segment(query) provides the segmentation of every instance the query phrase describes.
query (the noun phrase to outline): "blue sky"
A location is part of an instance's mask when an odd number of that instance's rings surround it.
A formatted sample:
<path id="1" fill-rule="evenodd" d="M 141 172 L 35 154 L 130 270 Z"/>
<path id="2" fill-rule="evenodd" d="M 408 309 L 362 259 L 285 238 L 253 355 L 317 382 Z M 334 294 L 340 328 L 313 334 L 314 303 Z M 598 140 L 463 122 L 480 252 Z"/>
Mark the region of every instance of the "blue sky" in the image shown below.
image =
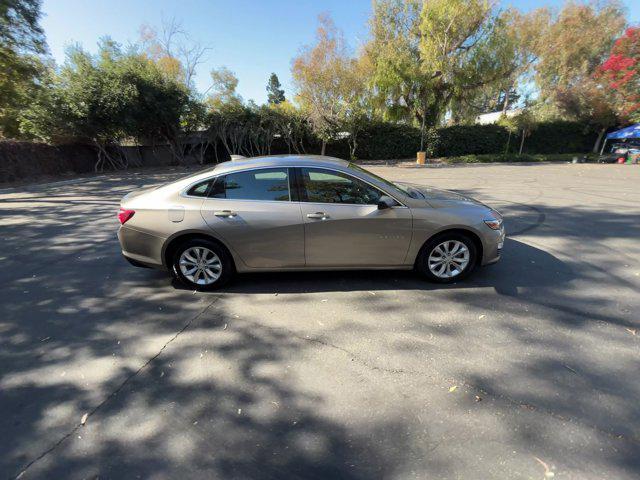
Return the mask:
<path id="1" fill-rule="evenodd" d="M 343 31 L 351 47 L 357 48 L 367 36 L 367 22 L 371 9 L 371 0 L 179 0 L 43 0 L 44 17 L 42 21 L 51 53 L 58 63 L 63 63 L 65 47 L 76 42 L 93 52 L 99 38 L 106 35 L 121 43 L 136 42 L 140 24 L 160 25 L 162 18 L 176 17 L 193 38 L 210 47 L 206 60 L 199 68 L 195 83 L 202 92 L 209 86 L 209 70 L 223 65 L 235 72 L 239 79 L 238 91 L 245 100 L 253 99 L 259 103 L 266 101 L 265 85 L 271 72 L 276 72 L 284 86 L 286 95 L 291 93 L 290 72 L 291 59 L 297 54 L 301 45 L 312 43 L 319 13 L 328 12 Z M 526 10 L 542 5 L 559 7 L 563 2 L 539 0 L 503 0 L 503 6 L 513 6 Z M 640 23 L 640 0 L 625 0 L 631 22 Z"/>

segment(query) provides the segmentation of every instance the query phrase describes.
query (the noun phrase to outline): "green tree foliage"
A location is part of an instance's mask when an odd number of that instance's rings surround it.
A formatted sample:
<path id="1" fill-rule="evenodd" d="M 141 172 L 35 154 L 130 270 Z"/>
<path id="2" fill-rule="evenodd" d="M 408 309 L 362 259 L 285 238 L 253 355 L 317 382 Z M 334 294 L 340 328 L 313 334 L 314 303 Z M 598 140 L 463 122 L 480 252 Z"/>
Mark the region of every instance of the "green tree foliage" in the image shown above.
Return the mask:
<path id="1" fill-rule="evenodd" d="M 59 72 L 50 71 L 47 80 L 47 88 L 43 88 L 22 116 L 21 127 L 25 133 L 42 140 L 51 142 L 74 141 L 93 144 L 98 150 L 96 169 L 101 169 L 106 164 L 116 168 L 126 167 L 126 159 L 111 153 L 106 147 L 127 140 L 138 140 L 143 138 L 168 142 L 177 162 L 184 156 L 184 148 L 181 142 L 184 133 L 198 118 L 196 102 L 192 101 L 184 85 L 167 76 L 154 62 L 144 55 L 133 52 L 123 52 L 118 44 L 106 39 L 101 41 L 98 54 L 93 56 L 79 48 L 72 48 L 68 53 L 67 60 Z"/>
<path id="2" fill-rule="evenodd" d="M 272 105 L 281 103 L 285 101 L 285 93 L 281 86 L 280 82 L 276 74 L 272 73 L 269 78 L 268 83 L 266 89 L 268 96 L 267 102 Z"/>
<path id="3" fill-rule="evenodd" d="M 239 81 L 235 73 L 223 66 L 217 69 L 213 69 L 210 73 L 212 84 L 211 84 L 209 96 L 207 102 L 212 110 L 218 110 L 229 105 L 236 107 L 242 106 L 242 99 L 236 91 Z"/>
<path id="4" fill-rule="evenodd" d="M 536 64 L 535 80 L 540 91 L 540 99 L 547 111 L 556 112 L 556 117 L 580 122 L 600 132 L 593 147 L 594 152 L 598 150 L 598 146 L 607 129 L 617 123 L 618 119 L 610 93 L 600 85 L 596 78 L 597 68 L 603 61 L 626 22 L 622 6 L 616 0 L 608 0 L 603 2 L 583 4 L 571 1 L 566 4 L 548 28 L 539 49 L 539 59 Z"/>
<path id="5" fill-rule="evenodd" d="M 44 69 L 40 56 L 45 52 L 45 41 L 43 32 L 39 24 L 41 13 L 39 0 L 0 0 L 0 137 L 14 137 L 19 134 L 17 118 L 21 109 L 28 104 L 38 85 L 38 79 L 42 76 Z"/>
<path id="6" fill-rule="evenodd" d="M 365 63 L 361 63 L 350 55 L 342 34 L 335 26 L 332 20 L 327 15 L 320 15 L 315 45 L 305 47 L 293 61 L 292 72 L 297 91 L 297 99 L 308 118 L 314 132 L 322 142 L 321 154 L 324 155 L 327 142 L 334 138 L 341 131 L 346 129 L 354 142 L 358 124 L 365 115 L 364 106 L 366 99 L 366 77 L 362 73 L 362 67 Z"/>
<path id="7" fill-rule="evenodd" d="M 564 6 L 544 37 L 544 45 L 536 65 L 536 80 L 543 98 L 552 99 L 557 91 L 574 87 L 591 76 L 606 57 L 612 46 L 615 39 L 621 32 L 626 22 L 622 6 L 616 1 L 610 0 L 605 2 L 584 4 L 571 1 Z"/>
<path id="8" fill-rule="evenodd" d="M 514 48 L 504 34 L 505 21 L 492 7 L 489 2 L 482 0 L 436 0 L 425 2 L 414 0 L 379 0 L 374 3 L 374 12 L 371 24 L 371 40 L 366 50 L 373 64 L 372 82 L 378 94 L 378 104 L 388 119 L 414 119 L 422 125 L 433 126 L 441 123 L 453 98 L 462 98 L 489 84 L 501 81 L 514 70 Z"/>

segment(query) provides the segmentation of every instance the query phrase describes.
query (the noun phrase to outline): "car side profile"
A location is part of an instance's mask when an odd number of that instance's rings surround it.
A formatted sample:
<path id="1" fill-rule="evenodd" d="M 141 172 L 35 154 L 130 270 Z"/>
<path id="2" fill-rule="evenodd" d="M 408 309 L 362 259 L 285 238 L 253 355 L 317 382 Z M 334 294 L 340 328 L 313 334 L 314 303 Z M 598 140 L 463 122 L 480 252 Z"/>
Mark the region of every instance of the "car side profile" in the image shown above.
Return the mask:
<path id="1" fill-rule="evenodd" d="M 390 182 L 350 162 L 323 156 L 285 155 L 250 158 L 222 163 L 213 168 L 159 187 L 134 191 L 122 199 L 118 217 L 121 224 L 118 235 L 123 255 L 134 265 L 165 269 L 191 288 L 205 291 L 221 287 L 237 272 L 268 271 L 375 269 L 415 269 L 432 282 L 447 283 L 462 280 L 478 266 L 490 264 L 499 260 L 505 236 L 502 217 L 498 212 L 475 200 L 455 193 L 421 186 Z"/>

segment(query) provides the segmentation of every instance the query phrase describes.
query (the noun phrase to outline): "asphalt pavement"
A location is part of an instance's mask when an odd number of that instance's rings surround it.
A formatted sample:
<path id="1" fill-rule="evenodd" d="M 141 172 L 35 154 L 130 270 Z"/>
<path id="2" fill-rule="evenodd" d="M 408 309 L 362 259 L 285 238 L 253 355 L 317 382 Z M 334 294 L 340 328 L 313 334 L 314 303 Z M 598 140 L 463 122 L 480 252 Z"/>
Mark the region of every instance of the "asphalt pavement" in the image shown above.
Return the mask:
<path id="1" fill-rule="evenodd" d="M 434 168 L 372 167 L 384 177 L 461 191 L 483 201 L 504 213 L 508 235 L 501 263 L 480 269 L 465 282 L 444 286 L 430 284 L 408 271 L 243 274 L 220 293 L 195 293 L 176 284 L 163 272 L 132 267 L 121 257 L 116 236 L 118 199 L 134 188 L 168 181 L 181 175 L 179 171 L 112 174 L 69 183 L 22 187 L 0 193 L 0 478 L 47 479 L 171 479 L 175 478 L 280 479 L 638 479 L 640 468 L 640 166 L 547 164 L 543 165 L 482 165 Z"/>

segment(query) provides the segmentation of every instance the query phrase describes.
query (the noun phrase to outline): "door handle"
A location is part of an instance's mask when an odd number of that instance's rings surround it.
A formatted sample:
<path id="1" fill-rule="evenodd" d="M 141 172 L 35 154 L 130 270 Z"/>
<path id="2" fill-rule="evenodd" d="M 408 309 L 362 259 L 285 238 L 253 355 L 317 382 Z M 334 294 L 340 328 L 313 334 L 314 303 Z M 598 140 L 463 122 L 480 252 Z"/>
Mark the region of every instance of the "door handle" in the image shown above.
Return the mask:
<path id="1" fill-rule="evenodd" d="M 318 219 L 325 220 L 329 218 L 330 218 L 329 215 L 323 212 L 317 212 L 315 213 L 311 213 L 307 214 L 307 218 L 314 219 Z"/>
<path id="2" fill-rule="evenodd" d="M 228 210 L 224 210 L 220 211 L 214 211 L 214 215 L 218 217 L 222 217 L 227 218 L 235 217 L 237 214 L 238 213 Z"/>

